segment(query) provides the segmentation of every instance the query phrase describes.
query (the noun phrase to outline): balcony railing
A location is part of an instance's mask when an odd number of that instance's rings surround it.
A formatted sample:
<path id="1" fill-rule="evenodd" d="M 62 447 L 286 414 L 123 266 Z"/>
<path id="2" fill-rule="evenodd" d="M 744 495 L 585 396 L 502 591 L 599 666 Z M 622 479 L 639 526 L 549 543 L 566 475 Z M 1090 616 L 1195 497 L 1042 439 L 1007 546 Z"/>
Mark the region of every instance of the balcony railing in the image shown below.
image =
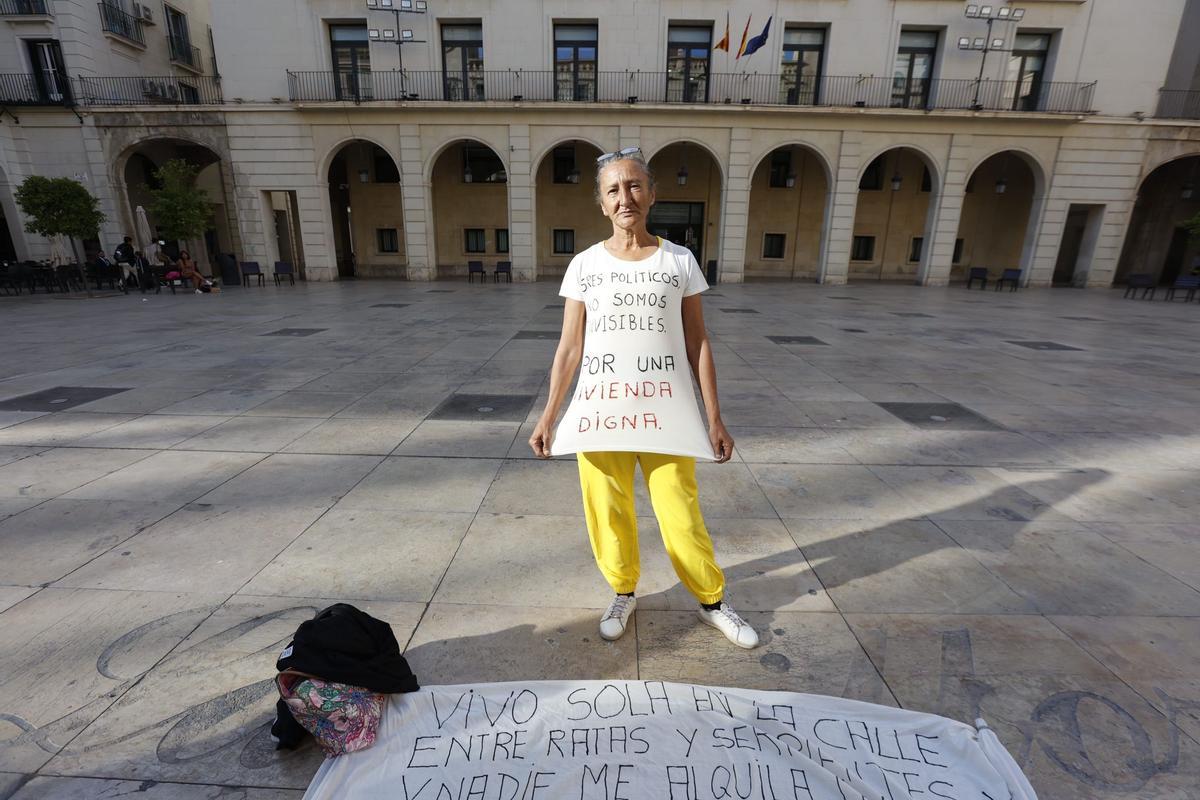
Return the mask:
<path id="1" fill-rule="evenodd" d="M 499 101 L 724 104 L 961 110 L 1021 111 L 1083 114 L 1091 112 L 1095 83 L 993 81 L 968 79 L 896 80 L 888 77 L 838 76 L 798 79 L 795 75 L 718 73 L 688 78 L 669 72 L 600 72 L 578 77 L 547 71 L 477 71 L 449 74 L 438 71 L 393 70 L 389 71 L 288 71 L 290 100 L 298 102 L 453 101 L 480 102 Z"/>
<path id="2" fill-rule="evenodd" d="M 119 7 L 102 1 L 99 5 L 100 16 L 103 30 L 145 47 L 145 40 L 142 20 L 127 13 Z"/>
<path id="3" fill-rule="evenodd" d="M 165 105 L 192 105 L 219 104 L 223 102 L 220 84 L 218 80 L 210 76 L 197 76 L 186 78 L 174 76 L 155 77 L 80 77 L 76 79 L 76 95 L 80 104 L 98 106 Z"/>
<path id="4" fill-rule="evenodd" d="M 72 105 L 70 82 L 58 76 L 43 76 L 41 80 L 36 75 L 20 73 L 0 74 L 0 106 Z"/>
<path id="5" fill-rule="evenodd" d="M 0 16 L 46 16 L 50 15 L 47 0 L 0 0 Z"/>
<path id="6" fill-rule="evenodd" d="M 173 35 L 167 36 L 171 61 L 190 69 L 198 72 L 202 71 L 201 50 L 197 47 L 192 45 L 187 39 Z"/>
<path id="7" fill-rule="evenodd" d="M 1200 91 L 1188 90 L 1172 90 L 1160 89 L 1158 106 L 1155 116 L 1159 118 L 1176 119 L 1193 119 L 1200 120 Z"/>

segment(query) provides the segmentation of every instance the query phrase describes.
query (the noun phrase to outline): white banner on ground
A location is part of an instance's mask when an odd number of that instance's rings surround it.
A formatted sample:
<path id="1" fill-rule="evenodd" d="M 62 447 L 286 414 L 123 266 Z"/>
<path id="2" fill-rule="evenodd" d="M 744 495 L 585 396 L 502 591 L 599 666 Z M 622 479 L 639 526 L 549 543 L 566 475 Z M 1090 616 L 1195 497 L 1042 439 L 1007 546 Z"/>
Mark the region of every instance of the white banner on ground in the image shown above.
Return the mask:
<path id="1" fill-rule="evenodd" d="M 427 687 L 416 693 L 391 696 L 374 747 L 326 761 L 313 779 L 304 800 L 751 800 L 1037 800 L 1020 770 L 991 732 L 933 715 L 824 696 L 708 687 L 655 681 L 559 681 Z"/>

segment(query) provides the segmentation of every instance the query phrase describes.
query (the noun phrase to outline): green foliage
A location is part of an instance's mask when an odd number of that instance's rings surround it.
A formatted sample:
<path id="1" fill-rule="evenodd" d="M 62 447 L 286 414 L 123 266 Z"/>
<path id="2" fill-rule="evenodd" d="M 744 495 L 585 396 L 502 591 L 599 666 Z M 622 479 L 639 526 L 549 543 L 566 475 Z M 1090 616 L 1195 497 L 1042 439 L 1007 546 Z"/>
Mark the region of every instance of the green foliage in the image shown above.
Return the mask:
<path id="1" fill-rule="evenodd" d="M 1183 227 L 1189 231 L 1192 240 L 1200 240 L 1200 211 L 1195 215 L 1182 223 Z"/>
<path id="2" fill-rule="evenodd" d="M 207 193 L 195 186 L 197 168 L 182 160 L 176 159 L 165 162 L 154 174 L 156 179 L 161 182 L 161 188 L 150 190 L 153 199 L 147 209 L 167 240 L 197 239 L 207 230 L 213 211 L 213 204 L 207 200 Z"/>
<path id="3" fill-rule="evenodd" d="M 28 232 L 48 237 L 58 235 L 79 239 L 86 239 L 95 236 L 105 217 L 98 207 L 98 200 L 79 182 L 69 178 L 49 178 L 42 176 L 31 176 L 24 180 L 15 192 L 16 203 L 28 219 L 25 227 Z"/>

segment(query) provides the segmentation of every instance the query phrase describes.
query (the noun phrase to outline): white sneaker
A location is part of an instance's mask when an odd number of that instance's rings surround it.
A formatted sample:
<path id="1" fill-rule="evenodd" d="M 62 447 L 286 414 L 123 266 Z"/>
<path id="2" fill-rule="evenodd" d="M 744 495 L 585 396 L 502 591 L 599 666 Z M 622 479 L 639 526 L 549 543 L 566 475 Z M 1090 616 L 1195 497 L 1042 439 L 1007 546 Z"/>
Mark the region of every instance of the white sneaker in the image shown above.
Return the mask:
<path id="1" fill-rule="evenodd" d="M 195 289 L 195 294 L 201 294 L 203 293 L 201 289 Z"/>
<path id="2" fill-rule="evenodd" d="M 750 625 L 746 622 L 727 604 L 723 601 L 719 609 L 711 610 L 700 607 L 699 612 L 700 619 L 707 624 L 721 631 L 729 641 L 744 649 L 754 649 L 759 643 L 757 634 Z"/>
<path id="3" fill-rule="evenodd" d="M 603 639 L 610 641 L 617 640 L 624 634 L 628 620 L 636 609 L 636 596 L 616 595 L 602 617 L 600 623 L 600 634 Z"/>

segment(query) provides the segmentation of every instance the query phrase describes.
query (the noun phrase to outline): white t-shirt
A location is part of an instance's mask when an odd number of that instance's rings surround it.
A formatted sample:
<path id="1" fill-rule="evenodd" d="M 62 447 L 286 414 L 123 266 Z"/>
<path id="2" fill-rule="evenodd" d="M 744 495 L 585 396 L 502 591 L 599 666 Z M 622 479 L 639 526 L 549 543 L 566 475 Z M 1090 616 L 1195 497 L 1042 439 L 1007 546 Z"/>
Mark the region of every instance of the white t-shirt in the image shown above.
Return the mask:
<path id="1" fill-rule="evenodd" d="M 613 257 L 600 241 L 574 257 L 565 274 L 559 295 L 586 304 L 586 321 L 581 370 L 574 394 L 552 441 L 552 455 L 601 451 L 647 452 L 714 460 L 712 448 L 696 403 L 686 349 L 681 308 L 682 298 L 703 292 L 709 287 L 690 249 L 659 238 L 659 249 L 645 260 L 627 261 Z"/>

